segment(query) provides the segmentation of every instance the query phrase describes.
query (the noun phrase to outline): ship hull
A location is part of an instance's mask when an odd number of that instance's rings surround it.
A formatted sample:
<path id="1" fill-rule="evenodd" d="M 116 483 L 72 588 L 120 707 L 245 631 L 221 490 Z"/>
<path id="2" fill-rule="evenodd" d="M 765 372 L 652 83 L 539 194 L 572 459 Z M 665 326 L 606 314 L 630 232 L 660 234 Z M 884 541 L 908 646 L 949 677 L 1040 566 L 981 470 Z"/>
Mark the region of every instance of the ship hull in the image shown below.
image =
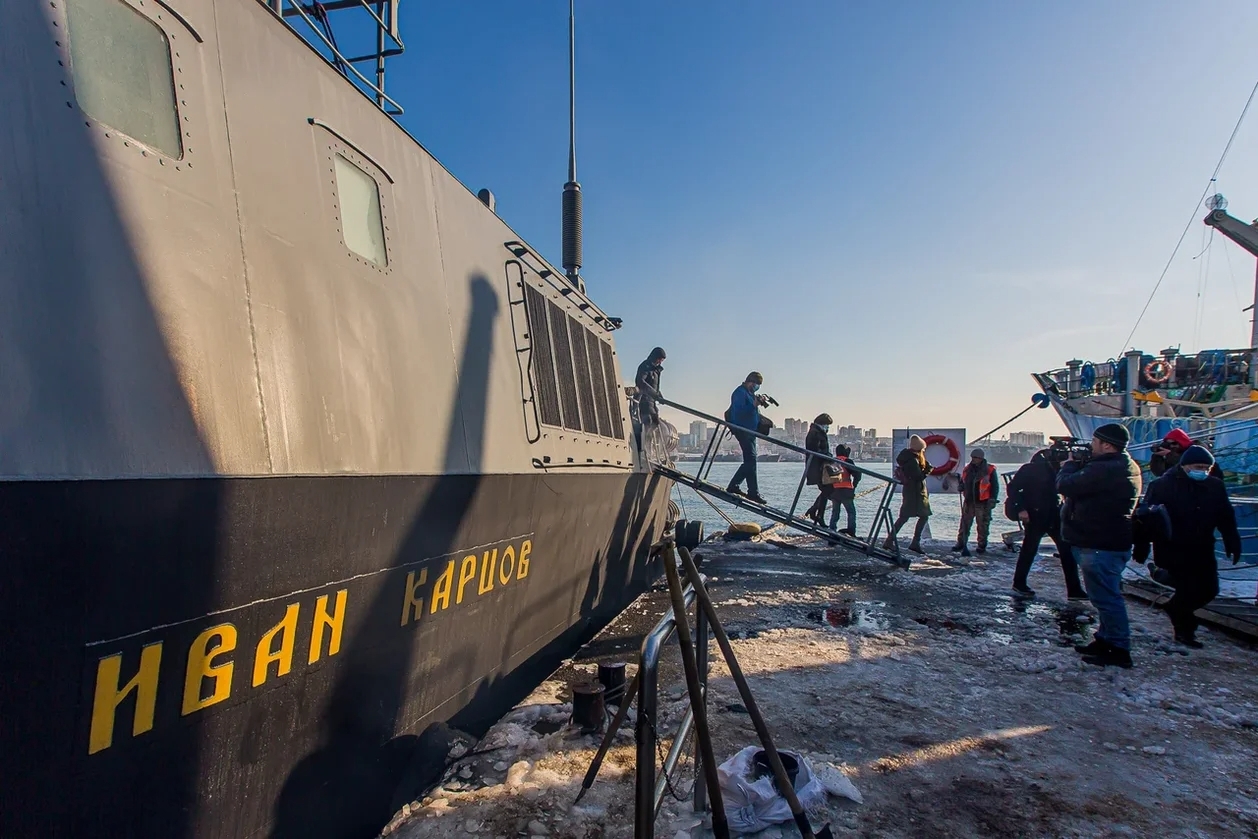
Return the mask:
<path id="1" fill-rule="evenodd" d="M 0 547 L 7 565 L 0 605 L 6 640 L 0 649 L 4 807 L 0 807 L 0 835 L 152 837 L 371 837 L 414 790 L 408 788 L 445 757 L 426 753 L 419 737 L 440 721 L 475 729 L 513 705 L 581 641 L 606 624 L 650 583 L 649 545 L 666 524 L 668 483 L 648 474 L 564 474 L 22 481 L 0 482 Z"/>

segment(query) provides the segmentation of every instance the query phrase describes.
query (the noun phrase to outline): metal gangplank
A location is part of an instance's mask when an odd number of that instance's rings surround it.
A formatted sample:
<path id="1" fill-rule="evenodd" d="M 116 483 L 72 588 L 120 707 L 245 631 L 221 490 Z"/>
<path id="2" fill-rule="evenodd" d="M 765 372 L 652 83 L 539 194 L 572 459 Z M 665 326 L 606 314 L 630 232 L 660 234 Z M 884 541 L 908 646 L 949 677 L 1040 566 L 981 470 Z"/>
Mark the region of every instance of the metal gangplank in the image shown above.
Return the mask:
<path id="1" fill-rule="evenodd" d="M 789 508 L 783 508 L 772 503 L 760 504 L 745 496 L 728 493 L 725 486 L 710 482 L 708 474 L 723 441 L 735 433 L 734 426 L 725 420 L 666 399 L 659 399 L 660 403 L 690 416 L 713 424 L 716 428 L 694 474 L 680 471 L 657 435 L 644 434 L 643 453 L 653 471 L 710 498 L 717 499 L 794 529 L 893 563 L 907 569 L 910 563 L 893 541 L 891 548 L 884 548 L 879 540 L 889 534 L 892 524 L 891 501 L 899 480 L 838 459 L 828 454 L 813 452 L 785 441 L 740 428 L 736 434 L 754 437 L 775 448 L 804 454 L 799 483 Z M 814 458 L 842 465 L 850 471 L 860 473 L 864 479 L 878 481 L 878 486 L 862 490 L 861 495 L 882 492 L 868 534 L 864 538 L 829 529 L 797 513 L 809 465 Z"/>

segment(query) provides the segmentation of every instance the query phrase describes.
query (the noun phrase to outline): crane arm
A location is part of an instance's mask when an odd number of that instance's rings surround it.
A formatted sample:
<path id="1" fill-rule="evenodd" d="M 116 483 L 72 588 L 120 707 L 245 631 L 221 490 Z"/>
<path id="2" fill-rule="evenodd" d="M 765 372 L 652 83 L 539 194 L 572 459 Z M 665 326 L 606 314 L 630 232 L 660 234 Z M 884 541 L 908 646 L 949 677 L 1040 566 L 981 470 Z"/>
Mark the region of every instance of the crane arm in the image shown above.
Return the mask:
<path id="1" fill-rule="evenodd" d="M 1216 228 L 1225 236 L 1243 248 L 1253 256 L 1258 257 L 1258 227 L 1248 225 L 1221 209 L 1215 209 L 1202 220 L 1206 225 Z"/>

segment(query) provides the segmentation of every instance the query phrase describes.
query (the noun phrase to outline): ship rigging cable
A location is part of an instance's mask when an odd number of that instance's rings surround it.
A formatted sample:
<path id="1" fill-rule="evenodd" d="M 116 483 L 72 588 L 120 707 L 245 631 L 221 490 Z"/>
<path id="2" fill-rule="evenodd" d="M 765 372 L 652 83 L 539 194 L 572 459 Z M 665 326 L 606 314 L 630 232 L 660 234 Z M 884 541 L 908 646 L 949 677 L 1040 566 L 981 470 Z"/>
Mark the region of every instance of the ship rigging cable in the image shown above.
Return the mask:
<path id="1" fill-rule="evenodd" d="M 1179 238 L 1137 320 L 1123 344 L 1124 352 L 1140 324 L 1195 220 L 1202 204 L 1214 184 L 1247 113 L 1258 91 L 1258 82 L 1256 82 L 1234 127 L 1216 166 L 1204 190 L 1195 204 L 1189 220 Z"/>

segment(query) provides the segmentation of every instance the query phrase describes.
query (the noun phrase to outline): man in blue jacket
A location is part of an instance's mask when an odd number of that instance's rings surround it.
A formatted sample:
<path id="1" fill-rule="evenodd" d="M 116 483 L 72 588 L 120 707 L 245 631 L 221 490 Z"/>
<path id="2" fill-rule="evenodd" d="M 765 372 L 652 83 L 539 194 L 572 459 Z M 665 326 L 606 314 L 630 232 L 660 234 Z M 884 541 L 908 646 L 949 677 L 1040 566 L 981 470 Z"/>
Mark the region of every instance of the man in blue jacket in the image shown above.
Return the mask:
<path id="1" fill-rule="evenodd" d="M 1062 538 L 1075 549 L 1083 576 L 1087 595 L 1098 612 L 1099 626 L 1093 643 L 1076 647 L 1088 664 L 1131 668 L 1129 622 L 1121 587 L 1121 574 L 1130 558 L 1133 544 L 1132 514 L 1141 490 L 1142 481 L 1139 467 L 1125 450 L 1131 436 L 1124 426 L 1112 422 L 1096 429 L 1092 441 L 1092 456 L 1083 463 L 1073 457 L 1062 465 L 1056 481 L 1057 490 L 1064 499 L 1062 510 Z"/>
<path id="2" fill-rule="evenodd" d="M 763 375 L 754 371 L 748 374 L 744 383 L 733 391 L 727 420 L 735 427 L 757 431 L 760 423 L 759 407 L 768 406 L 767 398 L 757 392 L 763 383 Z M 746 479 L 748 490 L 745 496 L 756 503 L 765 504 L 765 499 L 759 495 L 756 468 L 756 436 L 740 433 L 735 429 L 734 434 L 742 449 L 743 463 L 736 472 L 727 488 L 727 492 L 734 495 L 743 495 L 741 484 Z"/>

